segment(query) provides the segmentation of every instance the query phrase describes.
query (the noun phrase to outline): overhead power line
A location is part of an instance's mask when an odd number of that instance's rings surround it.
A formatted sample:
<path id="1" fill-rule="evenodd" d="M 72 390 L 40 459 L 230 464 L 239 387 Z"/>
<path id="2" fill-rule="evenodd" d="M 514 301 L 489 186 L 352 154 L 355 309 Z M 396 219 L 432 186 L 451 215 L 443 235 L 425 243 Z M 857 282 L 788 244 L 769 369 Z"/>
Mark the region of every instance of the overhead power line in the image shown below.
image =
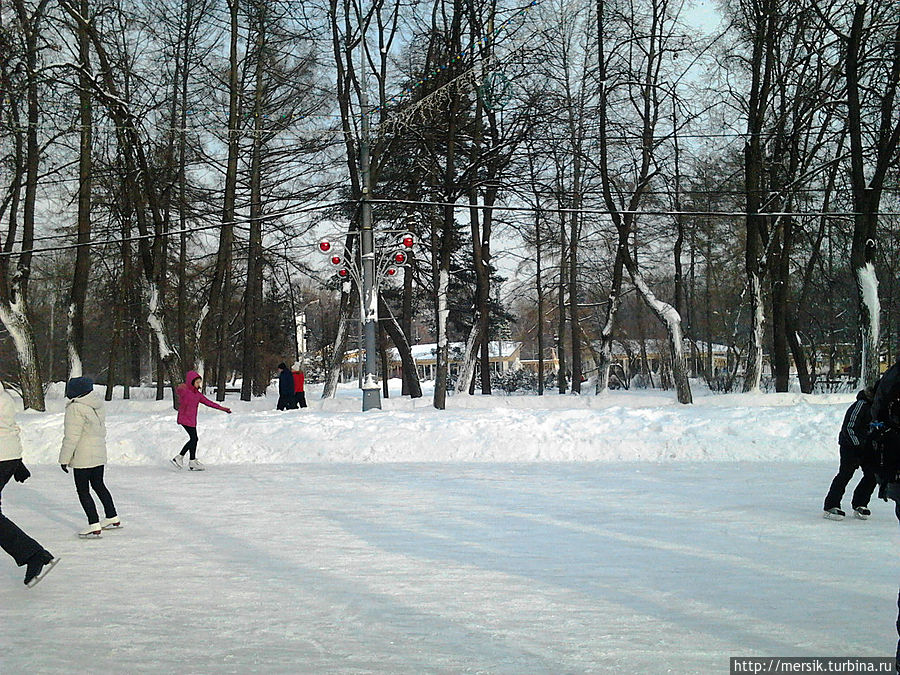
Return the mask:
<path id="1" fill-rule="evenodd" d="M 613 212 L 606 209 L 582 208 L 537 207 L 472 204 L 453 202 L 425 201 L 394 199 L 371 199 L 371 203 L 440 207 L 452 206 L 461 209 L 471 209 L 519 212 L 572 213 L 595 215 L 612 215 Z M 749 215 L 764 217 L 845 217 L 849 218 L 861 215 L 854 212 L 827 212 L 815 211 L 793 212 L 761 212 L 753 214 L 740 211 L 683 211 L 642 209 L 634 210 L 622 209 L 614 212 L 619 214 L 672 216 L 737 217 L 745 217 Z M 882 212 L 878 215 L 885 216 L 900 216 L 900 212 Z"/>
<path id="2" fill-rule="evenodd" d="M 239 225 L 252 222 L 248 219 L 237 219 L 230 221 L 173 230 L 162 233 L 155 233 L 69 244 L 64 244 L 41 248 L 34 248 L 23 250 L 0 252 L 0 257 L 8 257 L 25 253 L 38 254 L 57 252 L 91 246 L 103 246 L 138 241 L 160 237 L 205 231 L 222 228 L 228 225 Z M 326 204 L 288 210 L 263 216 L 258 219 L 264 221 L 277 219 L 285 216 L 324 210 L 355 202 L 337 201 Z M 67 236 L 77 236 L 73 233 Z"/>

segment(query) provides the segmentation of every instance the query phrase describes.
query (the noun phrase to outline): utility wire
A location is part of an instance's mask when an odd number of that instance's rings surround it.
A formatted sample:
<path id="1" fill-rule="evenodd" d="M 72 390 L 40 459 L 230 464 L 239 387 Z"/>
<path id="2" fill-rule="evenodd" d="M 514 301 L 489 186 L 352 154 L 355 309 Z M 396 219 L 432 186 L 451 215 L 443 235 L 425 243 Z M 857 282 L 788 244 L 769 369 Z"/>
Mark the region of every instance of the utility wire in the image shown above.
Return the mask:
<path id="1" fill-rule="evenodd" d="M 450 206 L 462 209 L 473 209 L 518 212 L 573 213 L 595 215 L 610 215 L 614 213 L 606 209 L 580 208 L 576 209 L 570 208 L 499 206 L 489 206 L 481 204 L 467 204 L 455 202 L 424 201 L 393 199 L 371 199 L 371 203 L 440 207 Z M 619 214 L 677 216 L 744 217 L 751 215 L 765 217 L 854 217 L 861 214 L 851 212 L 821 212 L 817 211 L 795 212 L 761 212 L 753 214 L 739 211 L 683 211 L 661 210 L 632 210 L 622 209 L 614 212 Z M 900 212 L 888 212 L 880 211 L 878 215 L 887 216 L 900 216 Z"/>
<path id="2" fill-rule="evenodd" d="M 8 257 L 27 253 L 36 254 L 48 253 L 76 249 L 88 246 L 102 246 L 156 238 L 174 235 L 204 231 L 221 228 L 230 225 L 237 225 L 251 222 L 250 219 L 236 219 L 229 222 L 190 227 L 177 230 L 170 230 L 163 233 L 155 233 L 71 244 L 61 245 L 43 248 L 34 248 L 26 250 L 0 252 L 0 257 Z M 259 220 L 274 220 L 285 216 L 330 209 L 348 203 L 343 201 L 338 201 L 327 204 L 288 210 L 277 213 L 261 216 Z"/>

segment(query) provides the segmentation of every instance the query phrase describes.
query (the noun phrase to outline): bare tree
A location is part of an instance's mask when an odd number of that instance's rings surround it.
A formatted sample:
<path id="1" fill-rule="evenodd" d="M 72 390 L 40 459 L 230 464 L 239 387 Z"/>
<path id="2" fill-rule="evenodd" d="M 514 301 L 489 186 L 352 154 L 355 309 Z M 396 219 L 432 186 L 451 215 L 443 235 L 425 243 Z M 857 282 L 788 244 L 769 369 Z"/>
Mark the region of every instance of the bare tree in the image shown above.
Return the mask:
<path id="1" fill-rule="evenodd" d="M 880 375 L 879 361 L 880 311 L 875 258 L 880 205 L 889 169 L 897 166 L 900 143 L 900 103 L 896 94 L 900 81 L 900 24 L 892 4 L 859 0 L 855 2 L 833 2 L 824 9 L 813 3 L 824 23 L 839 40 L 844 52 L 843 60 L 847 102 L 845 122 L 850 144 L 850 178 L 854 218 L 850 265 L 856 284 L 861 356 L 861 380 L 866 385 L 872 385 Z"/>
<path id="2" fill-rule="evenodd" d="M 0 319 L 13 338 L 19 363 L 20 383 L 25 407 L 40 410 L 45 408 L 43 389 L 28 302 L 28 291 L 34 243 L 35 214 L 40 160 L 39 132 L 40 124 L 40 81 L 39 62 L 42 25 L 45 21 L 48 0 L 42 0 L 31 7 L 23 0 L 16 0 L 12 3 L 16 32 L 21 39 L 21 45 L 7 44 L 0 46 L 6 56 L 2 60 L 3 89 L 23 95 L 25 103 L 24 120 L 21 115 L 18 96 L 9 100 L 7 111 L 15 148 L 14 165 L 9 186 L 0 211 L 0 217 L 7 209 L 9 224 L 0 265 Z M 18 232 L 18 220 L 21 214 L 21 241 L 15 269 L 11 269 L 11 261 Z"/>

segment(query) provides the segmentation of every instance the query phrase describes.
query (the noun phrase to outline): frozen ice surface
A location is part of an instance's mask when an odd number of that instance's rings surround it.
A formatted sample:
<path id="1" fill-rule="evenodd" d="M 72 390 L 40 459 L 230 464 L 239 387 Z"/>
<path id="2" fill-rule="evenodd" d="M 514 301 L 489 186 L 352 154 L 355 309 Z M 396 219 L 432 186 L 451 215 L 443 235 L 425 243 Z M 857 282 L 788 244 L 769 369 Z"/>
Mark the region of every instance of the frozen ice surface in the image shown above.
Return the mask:
<path id="1" fill-rule="evenodd" d="M 0 675 L 51 673 L 549 673 L 727 673 L 730 656 L 888 656 L 896 646 L 898 524 L 890 505 L 873 500 L 870 521 L 822 519 L 822 499 L 838 466 L 837 431 L 852 395 L 759 394 L 715 396 L 696 388 L 694 406 L 677 405 L 672 392 L 612 392 L 604 396 L 452 396 L 445 411 L 434 411 L 429 400 L 387 399 L 383 411 L 360 412 L 359 391 L 345 387 L 334 400 L 322 401 L 312 389 L 309 410 L 276 412 L 274 396 L 245 403 L 228 397 L 233 416 L 201 407 L 199 457 L 210 469 L 202 474 L 174 470 L 167 463 L 186 439 L 169 401 L 152 401 L 153 390 L 133 389 L 133 400 L 109 403 L 107 479 L 126 527 L 89 542 L 74 537 L 84 521 L 71 479 L 55 466 L 64 418 L 60 384 L 49 391 L 48 412 L 18 415 L 31 480 L 4 489 L 2 510 L 63 560 L 35 590 L 24 589 L 23 572 L 5 555 L 0 563 Z"/>
<path id="2" fill-rule="evenodd" d="M 892 655 L 897 588 L 896 520 L 889 505 L 875 501 L 870 521 L 822 519 L 820 502 L 835 467 L 824 463 L 684 462 L 678 463 L 437 463 L 214 465 L 202 475 L 144 466 L 108 467 L 108 481 L 127 527 L 90 542 L 74 538 L 82 519 L 71 479 L 52 467 L 38 467 L 29 483 L 4 491 L 4 512 L 64 560 L 37 588 L 27 591 L 10 560 L 0 567 L 0 673 L 462 673 L 727 673 L 729 656 Z"/>

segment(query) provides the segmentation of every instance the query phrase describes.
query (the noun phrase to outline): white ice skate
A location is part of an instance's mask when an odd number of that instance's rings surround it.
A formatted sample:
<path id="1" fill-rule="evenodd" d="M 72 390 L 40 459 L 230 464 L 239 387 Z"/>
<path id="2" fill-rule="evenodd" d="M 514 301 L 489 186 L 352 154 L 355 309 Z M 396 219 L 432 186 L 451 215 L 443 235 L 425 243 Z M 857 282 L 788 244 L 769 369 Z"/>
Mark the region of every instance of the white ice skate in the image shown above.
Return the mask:
<path id="1" fill-rule="evenodd" d="M 866 507 L 854 507 L 853 509 L 855 517 L 859 519 L 864 520 L 868 519 L 872 512 Z"/>
<path id="2" fill-rule="evenodd" d="M 78 532 L 78 536 L 85 539 L 92 538 L 100 538 L 102 530 L 99 522 L 91 524 L 86 528 Z"/>
<path id="3" fill-rule="evenodd" d="M 184 468 L 184 455 L 177 455 L 170 460 L 170 462 L 176 469 L 180 470 Z"/>
<path id="4" fill-rule="evenodd" d="M 105 518 L 101 520 L 99 524 L 102 530 L 117 530 L 122 528 L 122 523 L 119 517 L 117 516 L 111 518 Z"/>
<path id="5" fill-rule="evenodd" d="M 189 460 L 189 470 L 194 471 L 204 471 L 207 467 L 194 458 L 193 460 Z"/>

